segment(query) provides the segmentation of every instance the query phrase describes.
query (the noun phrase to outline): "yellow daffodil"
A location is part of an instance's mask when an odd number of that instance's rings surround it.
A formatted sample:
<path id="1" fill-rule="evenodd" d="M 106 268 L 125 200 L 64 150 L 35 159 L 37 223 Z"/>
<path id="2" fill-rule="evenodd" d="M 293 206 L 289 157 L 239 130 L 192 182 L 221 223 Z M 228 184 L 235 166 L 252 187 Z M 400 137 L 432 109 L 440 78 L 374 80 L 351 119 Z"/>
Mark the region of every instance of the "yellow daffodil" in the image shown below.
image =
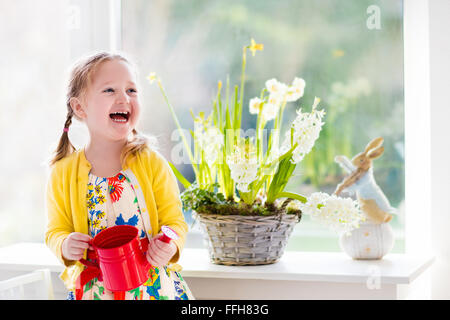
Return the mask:
<path id="1" fill-rule="evenodd" d="M 249 50 L 251 51 L 253 56 L 255 56 L 256 51 L 258 50 L 262 51 L 264 46 L 262 45 L 264 44 L 257 44 L 253 38 L 251 40 L 251 45 L 249 46 Z"/>
<path id="2" fill-rule="evenodd" d="M 339 49 L 334 49 L 332 53 L 333 57 L 339 58 L 345 55 L 345 52 L 343 50 Z"/>
<path id="3" fill-rule="evenodd" d="M 147 78 L 149 81 L 151 85 L 157 78 L 157 76 L 155 72 L 151 72 L 147 77 Z"/>

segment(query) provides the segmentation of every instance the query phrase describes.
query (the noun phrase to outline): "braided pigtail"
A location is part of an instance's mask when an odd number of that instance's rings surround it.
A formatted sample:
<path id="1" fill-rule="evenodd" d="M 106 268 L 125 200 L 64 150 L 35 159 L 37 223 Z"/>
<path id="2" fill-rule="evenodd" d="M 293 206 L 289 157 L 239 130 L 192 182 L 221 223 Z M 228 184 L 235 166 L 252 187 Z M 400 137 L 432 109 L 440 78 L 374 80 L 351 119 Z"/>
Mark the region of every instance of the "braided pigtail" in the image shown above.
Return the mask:
<path id="1" fill-rule="evenodd" d="M 57 149 L 55 151 L 55 155 L 51 161 L 50 164 L 52 165 L 58 161 L 59 160 L 69 155 L 76 150 L 75 148 L 70 141 L 68 134 L 69 128 L 72 123 L 73 111 L 68 102 L 67 104 L 68 111 L 64 127 L 63 132 L 60 138 Z"/>

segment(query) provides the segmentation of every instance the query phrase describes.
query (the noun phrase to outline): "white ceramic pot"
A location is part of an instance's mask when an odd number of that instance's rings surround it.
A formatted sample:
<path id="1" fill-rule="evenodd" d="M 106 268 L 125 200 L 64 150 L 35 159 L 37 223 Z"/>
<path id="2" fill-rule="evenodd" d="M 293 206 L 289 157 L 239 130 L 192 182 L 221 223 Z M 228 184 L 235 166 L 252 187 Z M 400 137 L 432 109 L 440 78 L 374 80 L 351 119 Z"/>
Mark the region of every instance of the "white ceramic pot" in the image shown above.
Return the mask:
<path id="1" fill-rule="evenodd" d="M 360 227 L 351 231 L 351 234 L 342 234 L 339 240 L 340 246 L 342 250 L 354 259 L 369 260 L 373 260 L 380 259 L 392 250 L 395 241 L 393 232 L 389 223 L 376 224 L 372 223 L 361 223 Z"/>

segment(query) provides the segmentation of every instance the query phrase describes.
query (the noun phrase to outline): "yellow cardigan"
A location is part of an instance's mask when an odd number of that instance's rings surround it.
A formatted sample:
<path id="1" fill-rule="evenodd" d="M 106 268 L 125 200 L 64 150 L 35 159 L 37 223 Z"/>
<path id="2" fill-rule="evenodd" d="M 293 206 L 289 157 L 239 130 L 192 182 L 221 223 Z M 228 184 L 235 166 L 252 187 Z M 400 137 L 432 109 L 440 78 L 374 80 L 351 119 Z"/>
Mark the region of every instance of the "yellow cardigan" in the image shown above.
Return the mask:
<path id="1" fill-rule="evenodd" d="M 54 164 L 51 168 L 50 176 L 47 183 L 46 198 L 46 207 L 48 220 L 45 236 L 45 241 L 47 245 L 58 258 L 66 267 L 60 276 L 69 290 L 74 290 L 76 279 L 83 269 L 83 265 L 77 261 L 69 261 L 62 257 L 62 242 L 71 232 L 78 232 L 88 234 L 87 202 L 86 198 L 88 181 L 88 175 L 92 165 L 86 160 L 84 149 L 76 151 Z M 178 261 L 180 253 L 184 245 L 186 235 L 188 228 L 183 216 L 179 190 L 176 178 L 164 157 L 156 151 L 148 148 L 133 157 L 129 157 L 123 170 L 131 171 L 137 180 L 137 189 L 141 189 L 142 193 L 138 191 L 143 197 L 145 204 L 141 211 L 144 221 L 151 225 L 145 228 L 154 236 L 160 232 L 160 226 L 167 225 L 174 229 L 180 237 L 175 243 L 178 250 L 170 262 L 174 263 Z"/>

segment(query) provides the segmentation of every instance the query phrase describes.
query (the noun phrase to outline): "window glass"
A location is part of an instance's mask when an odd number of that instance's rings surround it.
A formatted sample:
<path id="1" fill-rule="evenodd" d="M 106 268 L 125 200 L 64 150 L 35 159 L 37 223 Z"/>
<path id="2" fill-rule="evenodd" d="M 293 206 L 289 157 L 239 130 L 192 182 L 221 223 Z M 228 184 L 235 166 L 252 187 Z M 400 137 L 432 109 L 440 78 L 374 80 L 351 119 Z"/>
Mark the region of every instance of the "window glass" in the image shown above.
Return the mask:
<path id="1" fill-rule="evenodd" d="M 64 90 L 64 71 L 67 67 L 70 58 L 65 15 L 68 1 L 43 1 L 0 1 L 0 38 L 2 56 L 0 60 L 0 163 L 1 170 L 0 199 L 0 246 L 19 241 L 35 241 L 42 242 L 46 221 L 44 209 L 44 192 L 46 180 L 46 162 L 50 152 L 63 127 L 65 113 Z"/>
<path id="2" fill-rule="evenodd" d="M 95 9 L 92 1 L 17 0 L 19 1 L 0 1 L 0 40 L 2 52 L 0 63 L 0 179 L 0 247 L 16 242 L 43 242 L 46 223 L 45 202 L 45 191 L 49 161 L 62 133 L 67 111 L 65 98 L 69 68 L 75 60 L 93 50 L 108 49 L 108 42 L 104 40 L 105 31 L 101 38 L 95 35 L 103 21 L 104 17 L 97 16 L 92 24 Z M 86 131 L 83 125 L 74 120 L 69 133 L 70 138 L 76 147 L 80 147 L 86 140 Z"/>

